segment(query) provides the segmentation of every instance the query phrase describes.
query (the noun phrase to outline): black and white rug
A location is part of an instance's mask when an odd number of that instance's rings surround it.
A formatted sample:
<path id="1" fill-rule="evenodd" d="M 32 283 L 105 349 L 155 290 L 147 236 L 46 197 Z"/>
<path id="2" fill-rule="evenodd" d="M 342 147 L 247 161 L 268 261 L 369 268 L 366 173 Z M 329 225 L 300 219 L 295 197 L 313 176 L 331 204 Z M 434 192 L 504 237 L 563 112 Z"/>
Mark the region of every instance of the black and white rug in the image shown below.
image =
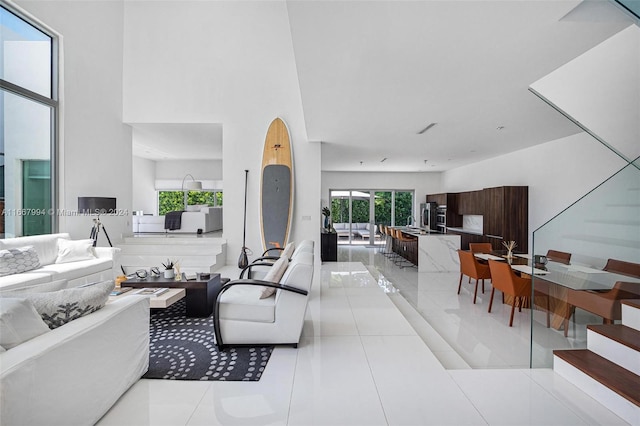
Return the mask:
<path id="1" fill-rule="evenodd" d="M 206 318 L 186 318 L 185 313 L 185 304 L 184 299 L 165 309 L 152 310 L 150 324 L 150 361 L 149 369 L 143 378 L 154 379 L 241 381 L 259 381 L 273 350 L 273 346 L 229 348 L 220 353 L 215 345 L 213 316 Z"/>

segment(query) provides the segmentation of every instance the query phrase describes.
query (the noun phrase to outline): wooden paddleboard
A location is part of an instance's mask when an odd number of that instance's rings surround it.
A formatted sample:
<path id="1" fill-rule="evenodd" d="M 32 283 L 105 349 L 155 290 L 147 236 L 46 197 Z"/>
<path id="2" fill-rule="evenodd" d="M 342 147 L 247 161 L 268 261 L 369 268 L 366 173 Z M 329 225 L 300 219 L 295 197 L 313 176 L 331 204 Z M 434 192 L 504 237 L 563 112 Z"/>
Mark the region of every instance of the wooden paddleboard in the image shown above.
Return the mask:
<path id="1" fill-rule="evenodd" d="M 277 247 L 284 248 L 288 240 L 292 220 L 293 198 L 293 184 L 292 151 L 288 129 L 285 123 L 279 117 L 271 122 L 266 135 L 263 153 L 261 180 L 261 201 L 260 222 L 264 250 Z"/>

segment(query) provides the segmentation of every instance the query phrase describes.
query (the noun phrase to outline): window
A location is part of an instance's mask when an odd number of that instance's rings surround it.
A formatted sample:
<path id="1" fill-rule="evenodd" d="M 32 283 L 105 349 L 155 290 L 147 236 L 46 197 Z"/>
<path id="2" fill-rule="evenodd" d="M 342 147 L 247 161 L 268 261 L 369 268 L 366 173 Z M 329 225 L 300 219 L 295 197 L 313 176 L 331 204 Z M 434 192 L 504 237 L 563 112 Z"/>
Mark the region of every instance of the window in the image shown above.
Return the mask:
<path id="1" fill-rule="evenodd" d="M 55 171 L 56 135 L 58 108 L 55 52 L 56 48 L 55 39 L 45 31 L 22 17 L 16 12 L 3 5 L 0 9 L 0 108 L 2 115 L 0 123 L 0 210 L 0 238 L 51 233 L 56 229 L 56 219 L 52 209 L 55 203 Z"/>
<path id="2" fill-rule="evenodd" d="M 158 191 L 158 205 L 159 215 L 164 215 L 168 212 L 173 211 L 179 211 L 184 210 L 184 195 L 183 191 Z M 223 193 L 220 191 L 188 191 L 187 205 L 223 206 Z"/>

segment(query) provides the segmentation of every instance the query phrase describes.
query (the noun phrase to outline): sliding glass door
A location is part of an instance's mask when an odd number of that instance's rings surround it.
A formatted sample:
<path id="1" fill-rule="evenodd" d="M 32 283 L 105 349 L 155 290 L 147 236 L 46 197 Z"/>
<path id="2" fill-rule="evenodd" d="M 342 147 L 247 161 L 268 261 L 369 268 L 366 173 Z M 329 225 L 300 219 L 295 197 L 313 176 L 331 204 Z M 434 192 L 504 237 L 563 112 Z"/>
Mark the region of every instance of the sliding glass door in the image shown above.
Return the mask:
<path id="1" fill-rule="evenodd" d="M 405 225 L 408 218 L 413 214 L 413 191 L 390 191 L 356 190 L 350 189 L 348 190 L 332 190 L 330 194 L 331 210 L 331 219 L 338 236 L 338 244 L 357 244 L 374 245 L 383 243 L 379 229 L 379 225 Z"/>

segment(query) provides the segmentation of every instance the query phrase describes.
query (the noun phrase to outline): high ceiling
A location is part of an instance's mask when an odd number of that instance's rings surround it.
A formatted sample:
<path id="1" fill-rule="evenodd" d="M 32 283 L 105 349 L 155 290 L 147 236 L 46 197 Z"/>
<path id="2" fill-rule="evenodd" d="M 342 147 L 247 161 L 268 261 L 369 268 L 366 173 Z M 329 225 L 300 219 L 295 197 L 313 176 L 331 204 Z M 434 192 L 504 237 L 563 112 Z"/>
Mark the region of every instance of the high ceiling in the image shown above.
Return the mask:
<path id="1" fill-rule="evenodd" d="M 527 90 L 529 85 L 628 26 L 632 22 L 609 3 L 603 5 L 610 13 L 602 13 L 603 2 L 557 1 L 286 1 L 308 138 L 312 142 L 322 142 L 322 171 L 442 171 L 571 135 L 581 130 Z M 153 129 L 137 125 L 133 128 L 140 134 Z M 422 134 L 417 134 L 431 123 L 437 123 Z M 208 129 L 221 137 L 221 129 Z M 594 4 L 601 8 L 594 12 Z"/>

